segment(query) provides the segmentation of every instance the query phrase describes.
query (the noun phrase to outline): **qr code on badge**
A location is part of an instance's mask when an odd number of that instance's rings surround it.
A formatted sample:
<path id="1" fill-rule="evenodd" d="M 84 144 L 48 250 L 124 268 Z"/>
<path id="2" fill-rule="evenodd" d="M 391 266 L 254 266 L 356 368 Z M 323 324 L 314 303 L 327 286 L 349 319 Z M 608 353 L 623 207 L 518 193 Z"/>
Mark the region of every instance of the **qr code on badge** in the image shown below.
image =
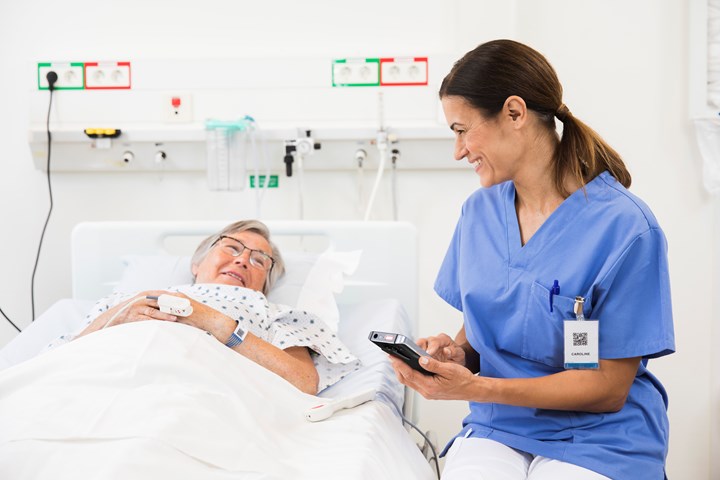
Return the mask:
<path id="1" fill-rule="evenodd" d="M 585 332 L 579 332 L 577 333 L 573 333 L 573 346 L 587 346 L 588 342 L 588 334 Z"/>

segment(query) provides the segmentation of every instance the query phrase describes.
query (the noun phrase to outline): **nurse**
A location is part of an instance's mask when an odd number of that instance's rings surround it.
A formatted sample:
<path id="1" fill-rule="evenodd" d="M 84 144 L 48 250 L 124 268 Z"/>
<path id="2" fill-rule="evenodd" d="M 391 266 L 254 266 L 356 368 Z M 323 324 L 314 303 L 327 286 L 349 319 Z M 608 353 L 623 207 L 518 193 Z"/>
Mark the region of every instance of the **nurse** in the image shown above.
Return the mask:
<path id="1" fill-rule="evenodd" d="M 445 334 L 417 340 L 430 355 L 420 362 L 432 375 L 420 374 L 393 357 L 393 366 L 399 379 L 429 399 L 469 400 L 470 412 L 457 436 L 448 445 L 443 479 L 663 479 L 668 443 L 667 395 L 661 383 L 646 369 L 649 360 L 675 351 L 665 237 L 648 206 L 627 190 L 632 179 L 620 156 L 591 129 L 574 116 L 562 100 L 562 88 L 553 68 L 541 54 L 525 45 L 506 39 L 481 44 L 458 61 L 443 81 L 439 93 L 448 124 L 456 136 L 454 158 L 467 160 L 479 176 L 482 187 L 467 199 L 435 284 L 436 293 L 464 314 L 464 325 L 454 338 Z M 555 119 L 562 123 L 562 135 L 557 134 Z"/>

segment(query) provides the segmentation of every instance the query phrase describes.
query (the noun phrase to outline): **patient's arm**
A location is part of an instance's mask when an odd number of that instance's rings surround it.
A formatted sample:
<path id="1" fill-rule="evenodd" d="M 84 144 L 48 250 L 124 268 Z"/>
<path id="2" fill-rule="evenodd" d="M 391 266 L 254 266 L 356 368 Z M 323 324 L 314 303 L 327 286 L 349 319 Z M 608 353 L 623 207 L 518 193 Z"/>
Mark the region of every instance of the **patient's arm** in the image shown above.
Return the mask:
<path id="1" fill-rule="evenodd" d="M 181 293 L 164 291 L 146 291 L 112 308 L 100 315 L 87 326 L 75 339 L 109 326 L 138 321 L 153 320 L 178 321 L 201 329 L 210 333 L 222 343 L 226 343 L 237 324 L 235 320 L 202 303 L 196 301 Z M 313 395 L 317 394 L 319 378 L 317 371 L 308 349 L 304 347 L 292 347 L 282 350 L 249 332 L 243 343 L 234 347 L 234 350 L 284 378 L 302 391 Z M 194 311 L 189 317 L 180 317 L 162 312 L 158 308 L 157 300 L 147 299 L 146 296 L 157 296 L 168 294 L 188 298 L 191 302 Z"/>
<path id="2" fill-rule="evenodd" d="M 249 332 L 244 341 L 239 345 L 233 347 L 234 350 L 280 376 L 294 385 L 300 390 L 313 395 L 317 394 L 319 377 L 309 351 L 306 347 L 292 347 L 282 350 Z M 209 332 L 221 342 L 225 344 L 238 324 L 235 320 L 204 304 L 190 299 L 193 307 L 193 313 L 187 317 L 179 317 L 177 321 L 191 325 Z"/>
<path id="3" fill-rule="evenodd" d="M 108 326 L 138 321 L 151 320 L 177 321 L 177 316 L 159 311 L 157 300 L 143 298 L 147 296 L 153 296 L 157 297 L 163 294 L 174 294 L 173 292 L 163 291 L 146 291 L 138 294 L 132 298 L 111 308 L 97 317 L 82 331 L 74 338 L 78 338 Z"/>

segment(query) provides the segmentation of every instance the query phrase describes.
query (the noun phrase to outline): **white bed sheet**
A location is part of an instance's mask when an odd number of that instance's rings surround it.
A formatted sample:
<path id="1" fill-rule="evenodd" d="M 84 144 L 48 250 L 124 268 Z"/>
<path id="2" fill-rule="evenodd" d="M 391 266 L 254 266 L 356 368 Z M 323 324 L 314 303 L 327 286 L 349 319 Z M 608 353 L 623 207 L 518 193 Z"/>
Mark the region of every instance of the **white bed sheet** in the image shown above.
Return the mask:
<path id="1" fill-rule="evenodd" d="M 410 335 L 412 331 L 411 322 L 402 306 L 395 299 L 383 299 L 352 305 L 340 305 L 341 324 L 338 333 L 339 337 L 362 362 L 362 368 L 334 385 L 321 392 L 320 396 L 327 398 L 337 398 L 352 395 L 372 388 L 379 392 L 378 400 L 385 402 L 395 410 L 402 408 L 404 401 L 404 388 L 396 379 L 386 354 L 368 340 L 368 333 L 373 330 L 390 331 Z M 64 299 L 55 303 L 0 351 L 0 370 L 30 359 L 43 351 L 50 342 L 61 335 L 76 332 L 86 323 L 85 316 L 95 302 L 80 300 Z"/>
<path id="2" fill-rule="evenodd" d="M 0 372 L 0 478 L 121 478 L 286 479 L 323 478 L 433 479 L 432 470 L 389 406 L 376 401 L 339 413 L 324 422 L 309 423 L 302 414 L 319 399 L 302 393 L 278 376 L 224 347 L 204 332 L 185 325 L 166 322 L 136 322 L 97 332 Z M 357 375 L 365 383 L 373 375 Z M 357 315 L 365 318 L 362 308 Z"/>
<path id="3" fill-rule="evenodd" d="M 45 349 L 50 342 L 64 334 L 76 332 L 84 324 L 83 320 L 95 302 L 89 301 L 69 299 L 61 299 L 44 312 L 33 322 L 24 328 L 22 332 L 0 350 L 0 370 L 25 361 L 32 358 Z"/>

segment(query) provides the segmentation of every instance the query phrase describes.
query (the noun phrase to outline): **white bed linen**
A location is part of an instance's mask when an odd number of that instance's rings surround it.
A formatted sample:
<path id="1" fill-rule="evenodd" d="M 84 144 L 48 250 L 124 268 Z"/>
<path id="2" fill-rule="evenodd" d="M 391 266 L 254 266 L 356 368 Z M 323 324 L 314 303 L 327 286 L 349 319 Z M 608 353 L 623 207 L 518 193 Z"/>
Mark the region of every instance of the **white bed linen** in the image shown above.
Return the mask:
<path id="1" fill-rule="evenodd" d="M 116 326 L 84 337 L 0 372 L 0 478 L 131 478 L 135 479 L 180 478 L 227 479 L 231 478 L 294 479 L 314 478 L 433 479 L 433 471 L 387 404 L 375 401 L 337 414 L 324 422 L 312 423 L 305 421 L 303 411 L 319 402 L 317 398 L 300 392 L 283 379 L 225 347 L 200 330 L 180 324 L 165 322 L 140 322 Z"/>
<path id="2" fill-rule="evenodd" d="M 340 305 L 340 312 L 342 320 L 338 333 L 339 339 L 362 361 L 362 367 L 334 385 L 319 394 L 324 397 L 331 398 L 347 396 L 370 389 L 376 389 L 380 394 L 378 399 L 387 403 L 395 409 L 403 405 L 404 388 L 396 379 L 386 355 L 367 339 L 370 330 L 392 331 L 412 336 L 411 321 L 398 301 L 394 299 L 381 299 L 353 305 Z M 85 325 L 87 314 L 96 302 L 68 299 L 62 299 L 51 306 L 0 351 L 0 370 L 25 361 L 44 351 L 50 342 L 62 335 L 76 332 Z"/>
<path id="3" fill-rule="evenodd" d="M 84 319 L 95 302 L 83 300 L 61 299 L 44 312 L 33 322 L 24 328 L 22 332 L 0 350 L 0 370 L 32 358 L 45 349 L 50 342 L 64 334 L 76 332 L 85 323 Z"/>

